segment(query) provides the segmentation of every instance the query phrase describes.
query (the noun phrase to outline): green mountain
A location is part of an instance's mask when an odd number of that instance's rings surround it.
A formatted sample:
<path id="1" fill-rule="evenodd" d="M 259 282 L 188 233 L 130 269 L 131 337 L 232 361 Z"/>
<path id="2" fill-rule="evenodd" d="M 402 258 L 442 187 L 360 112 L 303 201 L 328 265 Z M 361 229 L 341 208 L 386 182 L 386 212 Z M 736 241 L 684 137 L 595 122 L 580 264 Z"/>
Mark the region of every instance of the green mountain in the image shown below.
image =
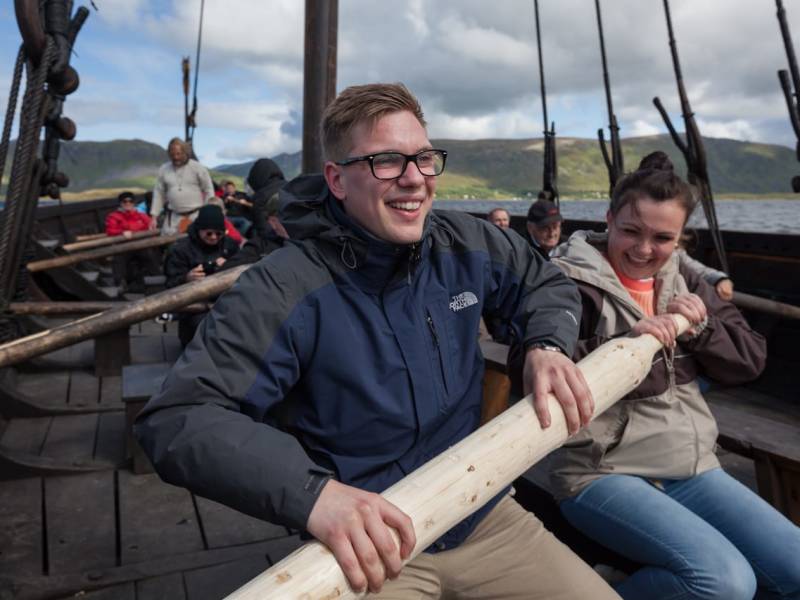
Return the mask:
<path id="1" fill-rule="evenodd" d="M 438 182 L 437 195 L 441 198 L 491 198 L 535 197 L 542 185 L 543 141 L 539 139 L 522 139 L 455 140 L 441 139 L 432 141 L 434 145 L 448 150 L 447 169 Z M 156 144 L 139 140 L 117 140 L 108 142 L 68 142 L 63 144 L 59 162 L 60 169 L 70 176 L 69 196 L 92 192 L 96 197 L 104 190 L 127 188 L 148 189 L 152 187 L 158 167 L 167 159 L 164 149 Z M 800 171 L 793 149 L 781 146 L 712 138 L 704 138 L 713 192 L 719 196 L 745 196 L 754 195 L 791 196 L 790 180 Z M 558 187 L 563 197 L 607 197 L 608 189 L 607 173 L 596 140 L 573 138 L 557 139 Z M 642 156 L 655 150 L 662 150 L 670 156 L 680 172 L 685 173 L 683 159 L 667 134 L 623 139 L 625 167 L 633 170 Z M 212 179 L 231 178 L 240 185 L 252 166 L 251 162 L 220 166 L 212 169 Z M 299 152 L 272 157 L 290 179 L 299 173 L 301 160 Z M 4 180 L 10 175 L 10 164 L 6 165 Z"/>
<path id="2" fill-rule="evenodd" d="M 66 199 L 82 194 L 97 197 L 116 194 L 118 190 L 125 189 L 149 190 L 153 187 L 158 169 L 168 158 L 164 148 L 156 144 L 138 139 L 132 140 L 116 140 L 105 142 L 80 141 L 62 142 L 58 161 L 59 169 L 69 176 L 70 184 L 63 192 Z M 3 183 L 7 184 L 10 174 L 15 142 L 11 142 L 4 172 Z M 219 180 L 229 178 L 235 180 L 241 186 L 241 178 L 211 170 L 212 179 Z M 103 194 L 103 190 L 108 190 L 108 194 Z M 90 189 L 93 193 L 87 194 Z"/>
<path id="3" fill-rule="evenodd" d="M 435 140 L 433 145 L 449 150 L 447 168 L 437 189 L 439 197 L 535 197 L 541 187 L 544 145 L 542 139 L 526 140 Z M 712 189 L 717 195 L 791 195 L 790 179 L 800 171 L 793 151 L 787 147 L 713 138 L 704 138 Z M 608 176 L 597 141 L 577 138 L 557 139 L 558 187 L 561 195 L 573 197 L 608 197 Z M 669 136 L 665 135 L 623 139 L 624 164 L 627 170 L 634 170 L 642 157 L 656 149 L 666 152 L 683 176 L 686 172 L 683 158 Z"/>

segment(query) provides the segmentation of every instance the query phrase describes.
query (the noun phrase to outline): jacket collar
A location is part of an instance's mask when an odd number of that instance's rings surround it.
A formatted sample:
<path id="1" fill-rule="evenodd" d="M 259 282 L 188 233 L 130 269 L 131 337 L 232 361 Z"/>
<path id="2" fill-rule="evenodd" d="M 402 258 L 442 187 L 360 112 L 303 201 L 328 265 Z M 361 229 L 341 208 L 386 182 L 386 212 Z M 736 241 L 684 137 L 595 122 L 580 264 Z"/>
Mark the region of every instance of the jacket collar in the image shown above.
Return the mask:
<path id="1" fill-rule="evenodd" d="M 409 245 L 396 245 L 379 239 L 354 222 L 345 212 L 339 200 L 331 194 L 321 174 L 297 177 L 281 190 L 281 220 L 293 241 L 317 240 L 337 254 L 335 270 L 342 272 L 361 288 L 374 293 L 379 292 L 395 279 L 410 279 L 421 261 L 428 257 L 431 241 L 432 215 L 427 216 L 420 242 Z"/>

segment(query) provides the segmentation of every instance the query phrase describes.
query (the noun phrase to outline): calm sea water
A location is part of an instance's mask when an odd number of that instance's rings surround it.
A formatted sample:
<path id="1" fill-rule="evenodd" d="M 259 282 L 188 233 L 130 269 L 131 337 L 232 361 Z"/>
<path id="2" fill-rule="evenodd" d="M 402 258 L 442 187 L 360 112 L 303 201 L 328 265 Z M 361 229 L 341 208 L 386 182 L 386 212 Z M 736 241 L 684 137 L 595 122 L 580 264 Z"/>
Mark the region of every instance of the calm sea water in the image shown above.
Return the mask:
<path id="1" fill-rule="evenodd" d="M 773 200 L 715 200 L 716 215 L 722 230 L 727 230 L 794 234 L 800 234 L 800 199 L 777 199 Z M 491 201 L 487 200 L 436 200 L 434 204 L 436 208 L 484 213 L 496 207 L 506 208 L 511 215 L 525 215 L 530 205 L 529 201 L 522 200 Z M 591 200 L 561 200 L 561 212 L 567 219 L 604 220 L 607 207 L 606 201 Z M 706 228 L 708 224 L 699 205 L 690 222 L 691 227 Z M 56 203 L 44 201 L 40 205 Z M 4 203 L 0 201 L 0 211 Z"/>
<path id="2" fill-rule="evenodd" d="M 715 207 L 718 221 L 722 230 L 750 231 L 795 234 L 800 234 L 800 199 L 776 199 L 774 200 L 715 200 Z M 435 208 L 486 213 L 494 207 L 503 207 L 513 215 L 525 215 L 530 205 L 529 201 L 522 200 L 500 201 L 460 200 L 437 200 L 434 204 Z M 604 220 L 608 202 L 592 200 L 561 200 L 560 206 L 563 215 L 568 219 Z M 708 224 L 699 205 L 690 222 L 691 227 L 705 228 Z"/>

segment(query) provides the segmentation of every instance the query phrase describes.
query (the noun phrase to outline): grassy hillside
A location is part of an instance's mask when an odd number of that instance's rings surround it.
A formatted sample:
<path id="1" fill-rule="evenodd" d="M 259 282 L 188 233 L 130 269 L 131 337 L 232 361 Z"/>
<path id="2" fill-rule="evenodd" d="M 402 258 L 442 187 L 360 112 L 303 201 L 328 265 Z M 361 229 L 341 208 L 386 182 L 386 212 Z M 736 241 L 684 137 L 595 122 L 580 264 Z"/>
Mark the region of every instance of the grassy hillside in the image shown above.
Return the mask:
<path id="1" fill-rule="evenodd" d="M 443 198 L 480 198 L 493 199 L 535 197 L 541 187 L 543 152 L 542 139 L 508 140 L 455 140 L 441 139 L 433 141 L 434 146 L 448 149 L 447 170 L 438 183 L 438 197 Z M 64 196 L 68 199 L 90 195 L 95 197 L 121 189 L 147 190 L 152 188 L 158 167 L 166 158 L 164 148 L 141 140 L 116 140 L 109 142 L 69 142 L 62 145 L 60 168 L 69 175 L 71 183 Z M 800 167 L 792 150 L 786 147 L 724 139 L 704 138 L 712 186 L 715 194 L 721 197 L 791 196 L 790 179 L 800 172 Z M 606 197 L 608 192 L 607 174 L 596 140 L 573 138 L 557 139 L 558 185 L 563 197 Z M 679 170 L 685 174 L 683 159 L 667 135 L 624 139 L 623 144 L 625 165 L 628 170 L 635 168 L 640 158 L 653 150 L 661 150 L 670 155 Z M 211 172 L 214 180 L 233 179 L 240 187 L 252 164 L 251 162 L 218 166 Z M 300 173 L 300 152 L 273 157 L 289 179 Z M 8 164 L 4 175 L 7 180 L 11 168 Z"/>

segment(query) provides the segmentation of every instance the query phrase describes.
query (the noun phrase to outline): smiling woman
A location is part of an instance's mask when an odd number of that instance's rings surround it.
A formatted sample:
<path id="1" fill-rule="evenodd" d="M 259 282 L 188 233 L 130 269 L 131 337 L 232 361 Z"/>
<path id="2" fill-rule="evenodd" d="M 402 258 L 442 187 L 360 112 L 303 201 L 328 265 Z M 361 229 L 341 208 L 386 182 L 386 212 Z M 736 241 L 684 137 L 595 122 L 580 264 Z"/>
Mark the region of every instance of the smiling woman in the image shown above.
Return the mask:
<path id="1" fill-rule="evenodd" d="M 754 380 L 763 371 L 767 348 L 763 337 L 752 330 L 737 309 L 679 261 L 675 249 L 695 202 L 687 185 L 670 170 L 641 169 L 623 178 L 615 187 L 607 217 L 608 233 L 575 232 L 552 259 L 578 284 L 582 298 L 582 317 L 576 361 L 610 338 L 651 334 L 665 346 L 640 385 L 573 438 L 571 446 L 558 451 L 552 462 L 552 476 L 562 513 L 570 523 L 589 537 L 644 566 L 614 588 L 624 598 L 752 598 L 757 592 L 790 599 L 800 593 L 800 574 L 796 557 L 800 551 L 800 530 L 767 503 L 722 470 L 714 452 L 718 427 L 695 381 L 699 373 L 727 386 Z M 684 316 L 693 326 L 679 338 L 672 312 Z"/>

